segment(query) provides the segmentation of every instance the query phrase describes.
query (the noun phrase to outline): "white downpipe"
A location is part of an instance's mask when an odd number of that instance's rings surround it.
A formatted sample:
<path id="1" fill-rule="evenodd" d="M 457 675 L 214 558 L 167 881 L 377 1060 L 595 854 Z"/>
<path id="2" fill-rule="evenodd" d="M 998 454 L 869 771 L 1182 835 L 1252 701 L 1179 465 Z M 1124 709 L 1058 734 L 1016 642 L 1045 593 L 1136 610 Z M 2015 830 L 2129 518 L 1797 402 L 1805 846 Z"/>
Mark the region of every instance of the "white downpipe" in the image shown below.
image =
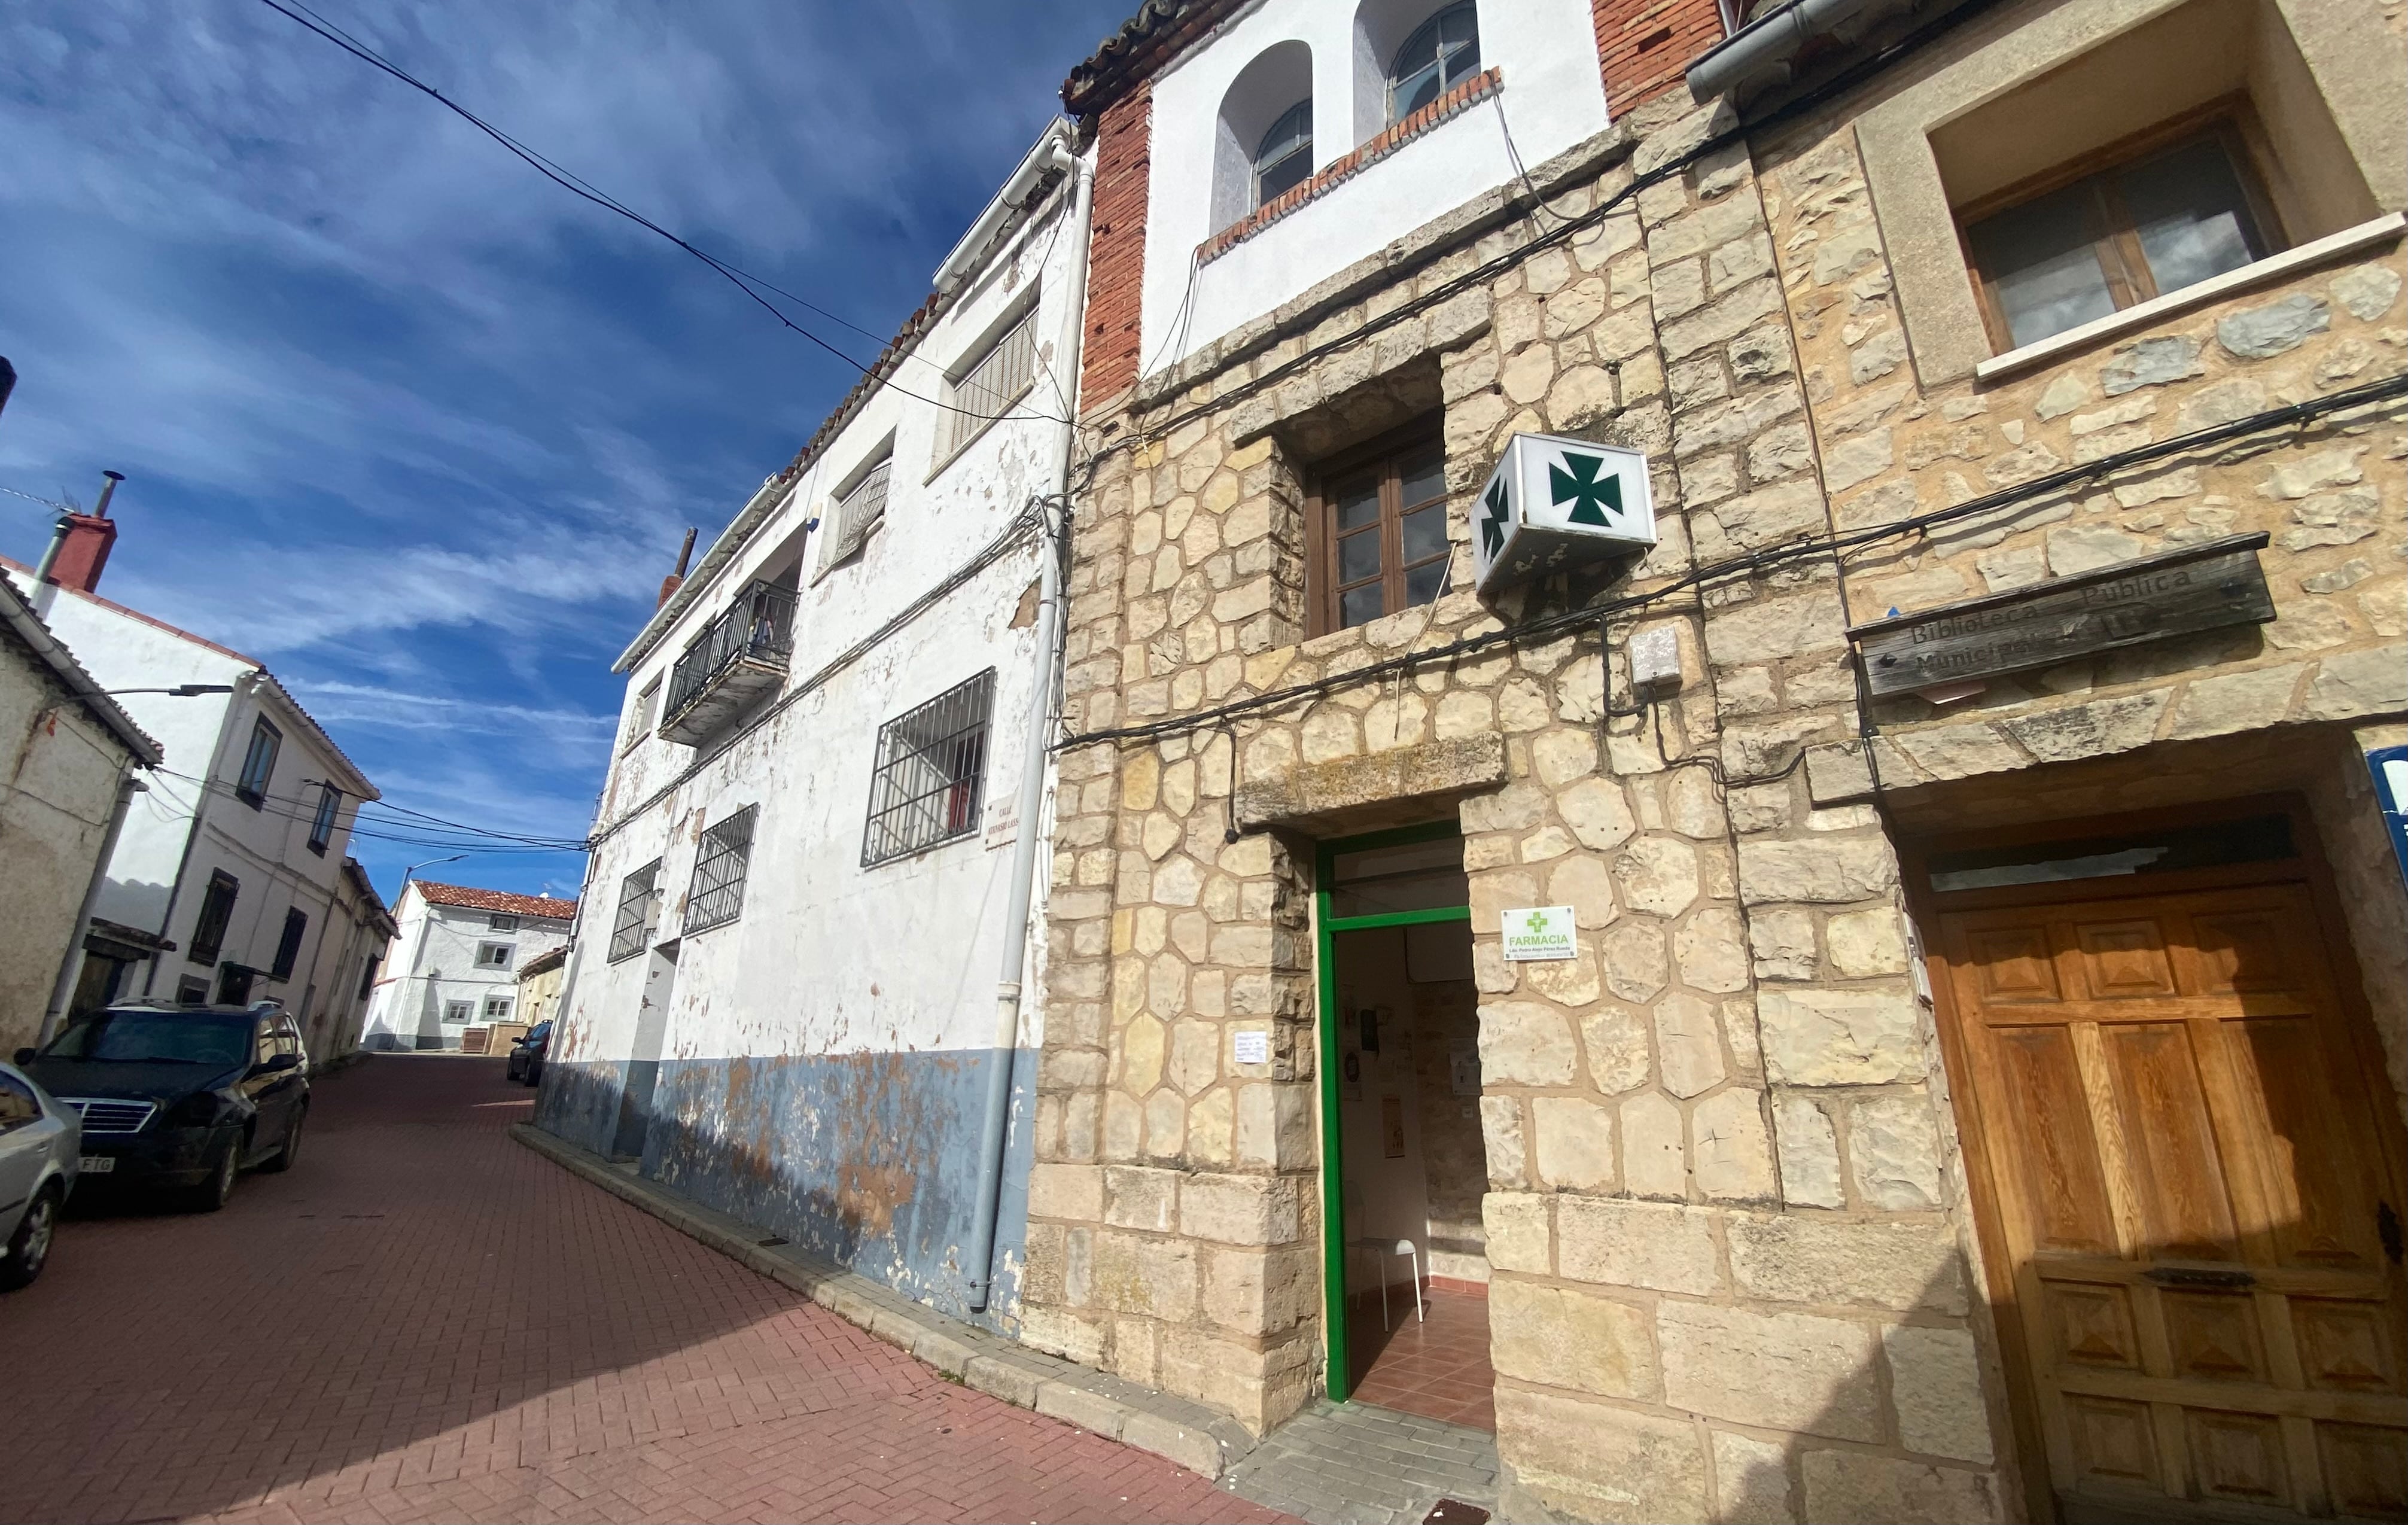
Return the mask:
<path id="1" fill-rule="evenodd" d="M 992 1290 L 994 1252 L 1010 1124 L 1013 1072 L 1019 1048 L 1027 944 L 1050 741 L 1050 717 L 1062 645 L 1064 601 L 1062 570 L 1068 525 L 1068 485 L 1076 427 L 1065 419 L 1062 493 L 1041 502 L 1040 590 L 1028 716 L 1020 779 L 1009 900 L 997 990 L 996 1035 L 985 1101 L 980 1182 L 969 1259 L 968 1302 L 973 1311 L 985 1310 Z M 1082 335 L 1092 175 L 1058 137 L 1036 160 L 1039 167 L 1065 167 L 1074 180 L 1073 227 L 1078 237 L 1065 299 L 1065 334 L 1055 346 L 1055 359 L 1075 393 Z M 1064 411 L 1075 419 L 1074 405 Z"/>

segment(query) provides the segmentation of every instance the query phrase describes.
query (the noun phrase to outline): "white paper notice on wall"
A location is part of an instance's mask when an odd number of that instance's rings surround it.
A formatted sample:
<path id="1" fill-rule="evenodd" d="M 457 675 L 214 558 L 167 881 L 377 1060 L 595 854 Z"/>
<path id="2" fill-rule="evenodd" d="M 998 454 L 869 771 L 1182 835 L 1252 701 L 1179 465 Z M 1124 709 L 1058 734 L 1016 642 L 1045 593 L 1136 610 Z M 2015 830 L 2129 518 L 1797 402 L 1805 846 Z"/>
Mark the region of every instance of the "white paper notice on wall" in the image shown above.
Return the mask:
<path id="1" fill-rule="evenodd" d="M 1268 1063 L 1269 1058 L 1269 1033 L 1262 1030 L 1239 1030 L 1232 1035 L 1234 1062 L 1241 1065 Z"/>
<path id="2" fill-rule="evenodd" d="M 1503 950 L 1507 961 L 1538 961 L 1569 960 L 1577 957 L 1573 912 L 1569 905 L 1506 910 L 1502 914 Z"/>

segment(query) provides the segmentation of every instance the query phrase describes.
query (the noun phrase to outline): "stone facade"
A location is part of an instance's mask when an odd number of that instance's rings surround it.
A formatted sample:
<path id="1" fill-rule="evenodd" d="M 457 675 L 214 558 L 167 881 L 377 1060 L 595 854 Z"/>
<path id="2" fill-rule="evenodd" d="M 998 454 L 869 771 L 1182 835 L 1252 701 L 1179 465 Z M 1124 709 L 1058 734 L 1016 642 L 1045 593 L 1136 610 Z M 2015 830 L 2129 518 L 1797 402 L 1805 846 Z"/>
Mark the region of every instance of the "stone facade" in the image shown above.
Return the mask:
<path id="1" fill-rule="evenodd" d="M 2408 706 L 2402 636 L 2401 410 L 2396 400 L 1849 553 L 1732 565 L 1800 538 L 1895 521 L 2123 449 L 2401 371 L 2405 345 L 2396 250 L 2313 268 L 2006 382 L 1920 387 L 1893 303 L 1882 238 L 1842 117 L 1698 157 L 1731 118 L 1674 94 L 1623 115 L 1604 137 L 1434 221 L 1406 241 L 1114 397 L 1083 403 L 1106 448 L 1077 511 L 1065 703 L 1075 742 L 1062 753 L 1024 1334 L 1039 1346 L 1224 1407 L 1258 1431 L 1294 1413 L 1323 1382 L 1312 905 L 1313 841 L 1425 819 L 1459 823 L 1472 904 L 1498 1434 L 1511 1518 L 1993 1518 L 2019 1510 L 2006 1400 L 1930 1002 L 1918 992 L 1895 834 L 1919 799 L 2043 820 L 2122 798 L 2082 770 L 2152 747 L 2242 745 L 2276 727 L 2344 756 Z M 1315 462 L 1431 410 L 1442 413 L 1457 588 L 1469 586 L 1470 500 L 1513 433 L 1578 434 L 1646 451 L 1661 541 L 1634 566 L 1534 585 L 1487 605 L 1468 594 L 1308 640 L 1305 507 Z M 1848 625 L 2260 526 L 2279 619 L 2000 682 L 1965 704 L 1860 703 Z M 1577 958 L 1509 965 L 1498 944 L 1503 908 L 1573 905 Z M 1670 691 L 1634 694 L 1622 655 L 1635 633 L 1674 630 L 1683 677 Z M 2361 854 L 2350 867 L 2383 904 L 2355 934 L 2396 925 L 2398 892 Z M 2195 786 L 2152 798 L 2212 798 L 2225 756 L 2193 751 Z M 1268 1033 L 1268 1063 L 1233 1063 L 1236 1033 Z M 1514 632 L 1595 603 L 1594 623 Z M 1610 216 L 1550 237 L 1612 198 Z"/>

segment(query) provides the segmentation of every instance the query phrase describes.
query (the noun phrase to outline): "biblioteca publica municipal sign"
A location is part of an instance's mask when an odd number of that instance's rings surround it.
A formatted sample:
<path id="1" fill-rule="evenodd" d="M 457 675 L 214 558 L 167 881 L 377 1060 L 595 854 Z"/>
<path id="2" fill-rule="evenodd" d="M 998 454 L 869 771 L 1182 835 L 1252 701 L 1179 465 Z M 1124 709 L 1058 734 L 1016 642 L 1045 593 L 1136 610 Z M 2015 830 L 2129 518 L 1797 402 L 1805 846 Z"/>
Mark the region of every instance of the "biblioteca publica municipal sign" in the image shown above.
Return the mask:
<path id="1" fill-rule="evenodd" d="M 2269 541 L 2267 532 L 2225 537 L 1990 596 L 1851 626 L 1870 693 L 1877 697 L 2042 668 L 2077 657 L 2229 626 L 2272 621 L 2275 612 L 2256 553 Z"/>
<path id="2" fill-rule="evenodd" d="M 1647 461 L 1643 453 L 1576 439 L 1524 433 L 1513 435 L 1482 491 L 1474 508 L 1475 584 L 1484 595 L 1548 574 L 1593 565 L 1620 554 L 1642 552 L 1657 542 Z"/>

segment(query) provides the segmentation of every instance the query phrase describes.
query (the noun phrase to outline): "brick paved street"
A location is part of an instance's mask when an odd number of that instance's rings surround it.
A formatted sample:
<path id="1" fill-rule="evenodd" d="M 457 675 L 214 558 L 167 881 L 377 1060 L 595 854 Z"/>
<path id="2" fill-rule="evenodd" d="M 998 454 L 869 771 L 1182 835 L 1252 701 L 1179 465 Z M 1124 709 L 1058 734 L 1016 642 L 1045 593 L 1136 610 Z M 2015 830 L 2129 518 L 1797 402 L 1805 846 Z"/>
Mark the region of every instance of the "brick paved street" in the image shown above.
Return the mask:
<path id="1" fill-rule="evenodd" d="M 1160 1460 L 964 1388 L 781 1286 L 744 1270 L 509 1140 L 507 1127 L 530 1115 L 529 1092 L 502 1082 L 499 1060 L 386 1057 L 322 1081 L 302 1160 L 290 1174 L 245 1176 L 230 1208 L 211 1217 L 127 1207 L 72 1218 L 40 1283 L 0 1300 L 0 1517 L 11 1520 L 145 1520 L 171 1518 L 281 1520 L 1266 1520 L 1279 1518 Z"/>

